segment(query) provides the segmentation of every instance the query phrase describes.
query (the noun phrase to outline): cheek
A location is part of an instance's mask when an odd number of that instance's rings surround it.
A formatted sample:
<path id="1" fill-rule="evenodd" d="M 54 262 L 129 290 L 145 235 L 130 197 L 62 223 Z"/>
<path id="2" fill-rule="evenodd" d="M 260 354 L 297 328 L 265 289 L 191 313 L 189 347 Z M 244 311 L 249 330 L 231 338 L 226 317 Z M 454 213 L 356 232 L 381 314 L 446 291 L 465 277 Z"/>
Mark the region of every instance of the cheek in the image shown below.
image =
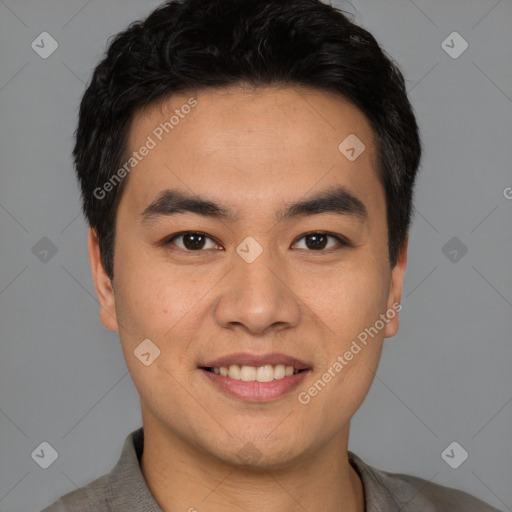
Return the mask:
<path id="1" fill-rule="evenodd" d="M 165 338 L 171 328 L 185 317 L 200 301 L 206 292 L 214 284 L 200 278 L 197 273 L 192 269 L 185 270 L 176 266 L 166 265 L 143 251 L 139 253 L 131 248 L 126 248 L 123 253 L 123 258 L 116 270 L 120 284 L 116 289 L 116 308 L 121 321 L 130 335 L 141 336 L 158 339 Z"/>
<path id="2" fill-rule="evenodd" d="M 366 265 L 361 262 L 351 264 L 324 279 L 303 282 L 304 300 L 334 333 L 340 336 L 340 340 L 348 341 L 356 336 L 365 328 L 373 325 L 381 313 L 386 312 L 389 283 L 389 273 L 375 265 Z"/>
<path id="3" fill-rule="evenodd" d="M 120 286 L 116 290 L 116 305 L 122 349 L 133 379 L 140 394 L 147 397 L 155 393 L 167 395 L 175 386 L 175 378 L 181 382 L 189 379 L 191 368 L 195 368 L 193 361 L 195 343 L 202 338 L 205 318 L 208 314 L 208 292 L 214 288 L 220 277 L 212 273 L 199 273 L 197 269 L 169 267 L 141 257 L 130 257 L 127 252 L 118 273 Z M 134 356 L 134 350 L 146 339 L 151 340 L 160 351 L 157 359 L 147 368 Z"/>
<path id="4" fill-rule="evenodd" d="M 387 306 L 388 275 L 385 268 L 362 260 L 339 273 L 338 278 L 329 282 L 329 293 L 320 294 L 317 288 L 318 298 L 317 305 L 318 313 L 330 329 L 330 337 L 332 343 L 325 343 L 325 358 L 322 362 L 321 379 L 329 380 L 322 398 L 318 402 L 318 407 L 327 409 L 321 413 L 328 415 L 338 414 L 329 409 L 329 404 L 334 406 L 337 411 L 355 411 L 364 399 L 372 383 L 379 361 L 383 343 L 385 328 L 381 328 L 380 315 L 386 312 Z"/>

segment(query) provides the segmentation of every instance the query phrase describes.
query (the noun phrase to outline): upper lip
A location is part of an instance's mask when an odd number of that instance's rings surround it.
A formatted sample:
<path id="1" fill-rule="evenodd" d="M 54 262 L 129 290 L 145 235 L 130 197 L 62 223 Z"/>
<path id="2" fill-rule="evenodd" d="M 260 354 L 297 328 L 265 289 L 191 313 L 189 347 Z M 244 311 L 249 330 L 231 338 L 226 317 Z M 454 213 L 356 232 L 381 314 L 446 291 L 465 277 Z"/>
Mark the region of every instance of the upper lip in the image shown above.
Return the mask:
<path id="1" fill-rule="evenodd" d="M 242 366 L 252 366 L 257 367 L 269 364 L 274 365 L 281 364 L 285 366 L 292 366 L 297 370 L 309 369 L 308 364 L 301 360 L 295 357 L 280 353 L 254 354 L 241 352 L 224 356 L 214 360 L 208 361 L 200 367 L 214 368 L 223 367 L 228 367 L 235 364 Z"/>

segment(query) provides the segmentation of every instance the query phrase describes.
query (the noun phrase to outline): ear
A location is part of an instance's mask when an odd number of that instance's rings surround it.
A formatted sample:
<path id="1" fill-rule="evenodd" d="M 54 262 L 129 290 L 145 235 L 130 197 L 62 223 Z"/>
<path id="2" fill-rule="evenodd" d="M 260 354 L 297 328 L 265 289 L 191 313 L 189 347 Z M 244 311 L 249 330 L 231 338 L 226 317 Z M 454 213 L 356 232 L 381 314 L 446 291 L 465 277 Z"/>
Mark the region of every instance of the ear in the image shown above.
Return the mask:
<path id="1" fill-rule="evenodd" d="M 99 242 L 96 231 L 92 228 L 89 228 L 88 235 L 88 249 L 92 275 L 93 280 L 100 307 L 100 320 L 107 329 L 114 331 L 118 331 L 118 326 L 115 305 L 115 299 L 114 292 L 111 281 L 105 270 L 101 256 Z"/>
<path id="2" fill-rule="evenodd" d="M 392 314 L 388 314 L 389 321 L 386 325 L 385 334 L 385 338 L 393 337 L 397 334 L 399 327 L 399 312 L 402 308 L 401 303 L 403 281 L 407 264 L 408 236 L 407 235 L 400 249 L 396 264 L 393 268 L 391 274 L 390 289 L 388 297 L 388 311 L 394 312 L 393 318 L 391 318 Z"/>

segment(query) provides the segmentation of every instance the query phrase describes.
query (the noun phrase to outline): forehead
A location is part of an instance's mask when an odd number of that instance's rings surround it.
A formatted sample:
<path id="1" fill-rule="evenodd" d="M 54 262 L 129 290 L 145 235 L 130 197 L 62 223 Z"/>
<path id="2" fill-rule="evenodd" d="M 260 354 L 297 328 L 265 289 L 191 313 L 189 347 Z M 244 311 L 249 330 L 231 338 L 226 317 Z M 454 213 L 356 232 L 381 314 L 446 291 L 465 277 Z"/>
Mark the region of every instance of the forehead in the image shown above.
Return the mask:
<path id="1" fill-rule="evenodd" d="M 132 120 L 128 138 L 128 157 L 145 146 L 152 148 L 131 169 L 124 194 L 134 208 L 141 211 L 165 189 L 173 188 L 209 197 L 239 210 L 250 205 L 259 209 L 276 201 L 296 199 L 314 189 L 342 185 L 360 197 L 382 192 L 376 171 L 376 149 L 373 131 L 367 118 L 358 108 L 341 96 L 304 87 L 252 87 L 238 85 L 227 88 L 182 93 L 173 95 L 138 112 Z"/>

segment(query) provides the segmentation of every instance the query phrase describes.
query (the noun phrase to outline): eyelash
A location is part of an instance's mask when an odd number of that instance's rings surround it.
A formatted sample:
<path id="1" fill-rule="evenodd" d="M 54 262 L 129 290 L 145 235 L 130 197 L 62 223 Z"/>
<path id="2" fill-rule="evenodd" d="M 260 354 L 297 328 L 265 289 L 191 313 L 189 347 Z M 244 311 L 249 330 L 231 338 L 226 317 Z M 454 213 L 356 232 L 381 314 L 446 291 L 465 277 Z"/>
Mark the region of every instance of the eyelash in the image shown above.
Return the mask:
<path id="1" fill-rule="evenodd" d="M 336 247 L 327 249 L 315 250 L 305 249 L 309 252 L 318 253 L 325 253 L 333 251 L 337 251 L 352 246 L 344 237 L 329 232 L 321 231 L 313 231 L 304 234 L 296 240 L 293 245 L 294 245 L 304 238 L 311 235 L 325 235 L 336 240 L 340 244 Z M 176 239 L 189 234 L 202 235 L 220 245 L 211 237 L 204 232 L 196 231 L 186 231 L 177 233 L 166 238 L 163 242 L 164 247 L 172 244 Z M 204 252 L 206 249 L 191 250 L 179 247 L 175 250 L 191 253 L 198 252 L 196 253 Z"/>

